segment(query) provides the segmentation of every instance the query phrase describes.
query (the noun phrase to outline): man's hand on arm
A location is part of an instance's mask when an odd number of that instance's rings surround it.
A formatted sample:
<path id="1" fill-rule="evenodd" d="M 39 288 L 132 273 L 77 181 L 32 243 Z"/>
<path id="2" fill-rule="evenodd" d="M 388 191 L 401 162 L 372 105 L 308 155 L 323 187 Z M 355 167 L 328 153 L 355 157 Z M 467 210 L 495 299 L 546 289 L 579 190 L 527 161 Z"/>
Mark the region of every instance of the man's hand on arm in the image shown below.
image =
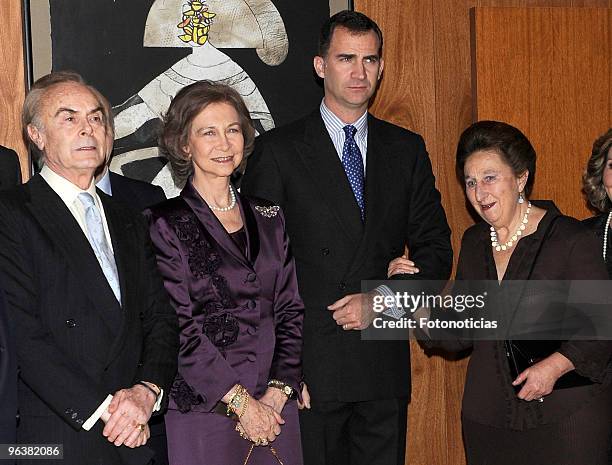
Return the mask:
<path id="1" fill-rule="evenodd" d="M 345 330 L 362 330 L 367 328 L 372 322 L 376 315 L 373 309 L 373 297 L 375 292 L 368 293 L 350 294 L 338 300 L 329 306 L 328 309 L 333 312 L 333 317 L 337 324 Z"/>

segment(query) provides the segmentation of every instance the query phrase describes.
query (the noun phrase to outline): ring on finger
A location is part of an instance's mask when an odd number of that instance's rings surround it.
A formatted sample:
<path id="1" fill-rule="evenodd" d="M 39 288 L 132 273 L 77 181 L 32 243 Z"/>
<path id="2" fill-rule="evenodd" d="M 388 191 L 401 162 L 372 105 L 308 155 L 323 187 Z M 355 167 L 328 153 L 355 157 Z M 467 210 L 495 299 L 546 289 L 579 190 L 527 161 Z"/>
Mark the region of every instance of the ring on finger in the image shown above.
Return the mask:
<path id="1" fill-rule="evenodd" d="M 348 323 L 346 323 L 342 325 L 342 328 L 345 330 L 347 330 L 349 326 Z"/>
<path id="2" fill-rule="evenodd" d="M 145 430 L 145 425 L 143 424 L 137 424 L 135 427 L 142 432 Z"/>

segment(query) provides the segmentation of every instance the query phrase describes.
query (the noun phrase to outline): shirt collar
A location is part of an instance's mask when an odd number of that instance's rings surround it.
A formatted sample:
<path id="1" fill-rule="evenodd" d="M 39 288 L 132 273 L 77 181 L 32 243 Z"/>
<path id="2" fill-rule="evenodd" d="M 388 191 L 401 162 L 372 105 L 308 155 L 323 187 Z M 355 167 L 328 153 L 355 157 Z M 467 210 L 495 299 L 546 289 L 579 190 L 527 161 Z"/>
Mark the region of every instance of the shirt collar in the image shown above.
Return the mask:
<path id="1" fill-rule="evenodd" d="M 94 199 L 97 199 L 96 188 L 95 184 L 93 180 L 87 190 L 83 190 L 65 178 L 51 170 L 47 165 L 44 165 L 40 173 L 41 177 L 47 182 L 54 192 L 56 192 L 65 204 L 70 205 L 74 203 L 80 193 L 87 192 L 91 194 Z"/>
<path id="2" fill-rule="evenodd" d="M 97 181 L 96 186 L 107 195 L 112 196 L 112 188 L 110 180 L 110 169 L 106 168 L 103 176 Z"/>
<path id="3" fill-rule="evenodd" d="M 321 116 L 329 132 L 344 132 L 343 129 L 348 123 L 345 123 L 332 112 L 325 104 L 324 99 L 322 99 L 320 107 Z M 367 117 L 368 113 L 367 110 L 352 124 L 357 130 L 356 137 L 362 140 L 367 139 Z"/>

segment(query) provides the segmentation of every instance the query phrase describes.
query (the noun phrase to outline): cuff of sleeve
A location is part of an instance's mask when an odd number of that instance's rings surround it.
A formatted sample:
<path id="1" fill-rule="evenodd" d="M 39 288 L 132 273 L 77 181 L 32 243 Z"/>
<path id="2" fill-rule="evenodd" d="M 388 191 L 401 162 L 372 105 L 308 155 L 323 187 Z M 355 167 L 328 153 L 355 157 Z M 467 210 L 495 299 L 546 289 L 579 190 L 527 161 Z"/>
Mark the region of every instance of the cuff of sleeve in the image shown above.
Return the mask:
<path id="1" fill-rule="evenodd" d="M 104 412 L 110 404 L 113 398 L 113 396 L 109 394 L 103 402 L 99 406 L 89 418 L 83 423 L 82 428 L 88 432 L 93 426 L 100 418 Z"/>
<path id="2" fill-rule="evenodd" d="M 164 392 L 163 388 L 160 387 L 160 393 L 157 398 L 157 400 L 154 406 L 153 411 L 154 412 L 156 412 L 160 410 L 161 408 Z"/>
<path id="3" fill-rule="evenodd" d="M 394 301 L 394 305 L 389 306 L 385 304 L 385 309 L 382 314 L 398 320 L 406 313 L 401 306 L 398 306 L 395 300 L 393 291 L 386 285 L 380 285 L 373 290 L 383 297 L 390 297 L 389 301 L 392 300 Z"/>

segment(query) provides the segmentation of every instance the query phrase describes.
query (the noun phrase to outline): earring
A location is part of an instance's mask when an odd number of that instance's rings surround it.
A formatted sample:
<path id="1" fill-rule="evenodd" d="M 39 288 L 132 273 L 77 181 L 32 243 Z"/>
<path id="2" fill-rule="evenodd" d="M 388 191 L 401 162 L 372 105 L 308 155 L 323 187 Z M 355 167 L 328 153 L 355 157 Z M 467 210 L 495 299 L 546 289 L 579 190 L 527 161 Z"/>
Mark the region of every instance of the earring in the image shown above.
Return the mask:
<path id="1" fill-rule="evenodd" d="M 523 204 L 525 200 L 523 195 L 522 192 L 520 192 L 518 198 L 518 202 L 519 204 Z"/>

